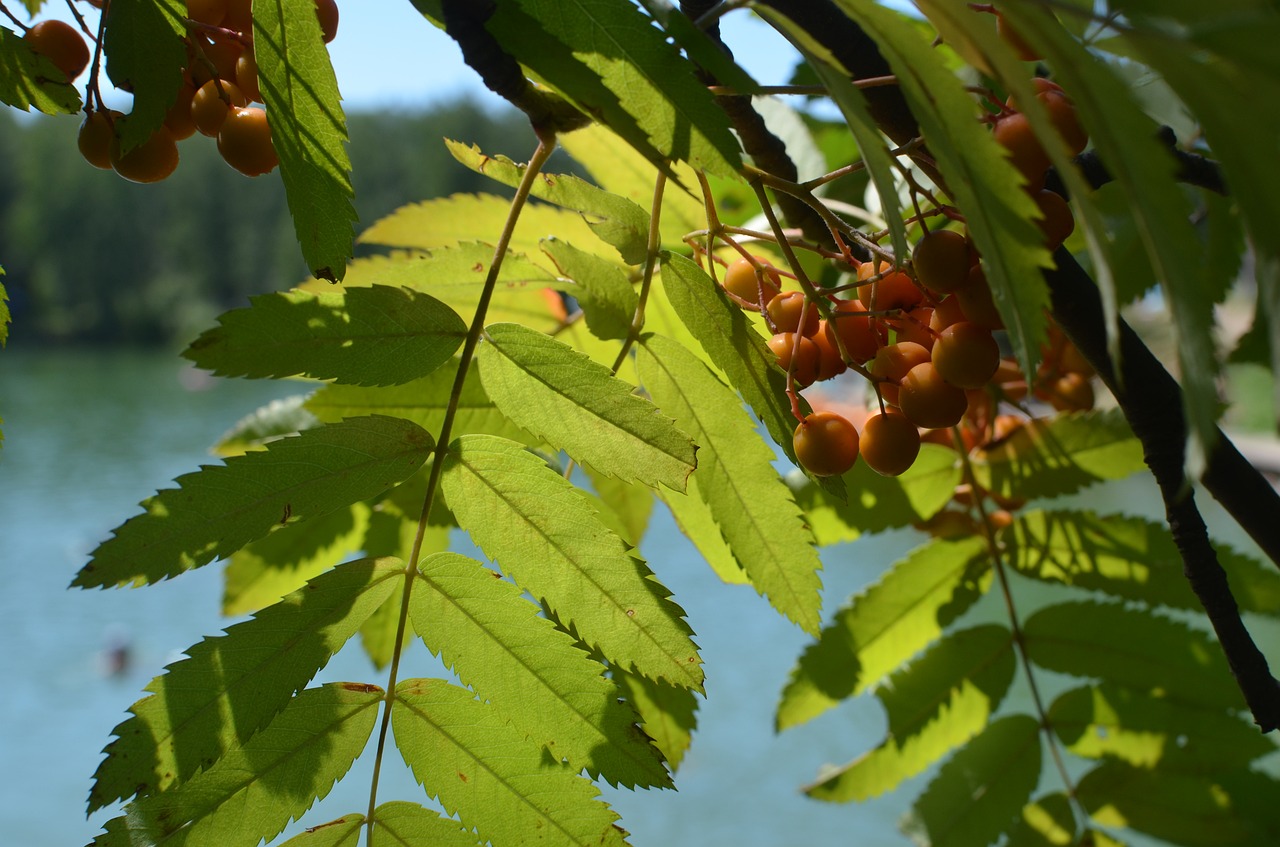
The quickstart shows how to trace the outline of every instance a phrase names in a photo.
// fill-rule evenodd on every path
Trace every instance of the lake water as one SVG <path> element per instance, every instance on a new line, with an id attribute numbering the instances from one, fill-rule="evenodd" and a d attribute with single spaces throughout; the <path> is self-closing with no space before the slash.
<path id="1" fill-rule="evenodd" d="M 228 625 L 218 614 L 222 575 L 217 564 L 144 589 L 84 592 L 66 587 L 91 550 L 137 510 L 134 504 L 210 459 L 206 449 L 240 416 L 271 399 L 298 392 L 297 385 L 205 379 L 169 355 L 113 352 L 25 352 L 0 350 L 0 407 L 5 441 L 0 453 L 0 674 L 8 689 L 0 700 L 0 831 L 6 844 L 47 847 L 89 843 L 109 814 L 105 811 L 85 820 L 84 801 L 103 746 L 145 684 L 186 647 Z M 874 700 L 856 700 L 780 737 L 773 734 L 773 708 L 791 667 L 808 638 L 748 589 L 721 584 L 660 512 L 641 550 L 689 615 L 706 662 L 708 700 L 701 704 L 699 731 L 676 779 L 678 791 L 603 790 L 637 845 L 777 847 L 831 841 L 872 845 L 907 843 L 896 831 L 896 821 L 927 778 L 917 778 L 896 795 L 859 806 L 836 806 L 810 801 L 798 792 L 824 762 L 845 762 L 874 745 L 884 734 L 884 721 Z M 827 615 L 922 537 L 905 530 L 824 551 Z M 371 762 L 366 755 L 329 797 L 303 818 L 308 826 L 367 808 Z M 386 683 L 353 643 L 323 672 L 322 678 Z M 378 800 L 422 799 L 422 791 L 395 756 L 386 763 Z M 122 678 L 105 673 L 103 654 L 115 639 L 128 639 L 135 661 Z M 1138 480 L 1116 500 L 1149 512 L 1156 506 L 1150 484 Z M 435 674 L 435 662 L 419 644 L 409 653 L 402 676 Z"/>

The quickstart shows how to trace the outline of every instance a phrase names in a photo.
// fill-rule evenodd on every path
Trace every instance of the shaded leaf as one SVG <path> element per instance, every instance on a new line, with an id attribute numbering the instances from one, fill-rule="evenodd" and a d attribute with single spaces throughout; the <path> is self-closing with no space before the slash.
<path id="1" fill-rule="evenodd" d="M 261 295 L 252 299 L 251 307 L 229 311 L 219 318 L 219 326 L 202 333 L 182 355 L 215 375 L 282 378 L 298 375 L 362 386 L 401 384 L 423 377 L 450 360 L 466 335 L 467 327 L 455 312 L 436 298 L 407 289 L 381 285 L 320 294 L 297 291 Z"/>
<path id="2" fill-rule="evenodd" d="M 940 635 L 942 630 L 966 610 L 983 594 L 991 576 L 985 546 L 981 538 L 969 538 L 956 542 L 934 541 L 913 551 L 837 613 L 831 625 L 824 628 L 818 640 L 804 651 L 783 692 L 775 720 L 779 731 L 809 721 L 848 698 L 869 689 Z"/>
<path id="3" fill-rule="evenodd" d="M 1138 518 L 1073 511 L 1037 511 L 1022 514 L 1002 535 L 1007 563 L 1028 576 L 1147 603 L 1198 611 L 1203 607 L 1184 577 L 1181 558 L 1167 525 Z M 1226 570 L 1236 602 L 1242 610 L 1270 614 L 1280 613 L 1280 574 L 1223 545 L 1218 545 L 1219 561 Z"/>
<path id="4" fill-rule="evenodd" d="M 1009 832 L 1008 843 L 1026 847 L 1073 847 L 1084 842 L 1078 841 L 1076 836 L 1077 824 L 1071 802 L 1064 794 L 1055 793 L 1043 796 L 1023 807 L 1020 817 Z M 1106 842 L 1095 842 L 1095 847 L 1105 847 Z"/>
<path id="5" fill-rule="evenodd" d="M 686 479 L 695 467 L 695 444 L 651 402 L 634 394 L 634 388 L 562 342 L 516 324 L 497 324 L 486 327 L 485 342 L 476 353 L 484 389 L 508 418 L 580 463 L 605 474 L 655 487 L 660 483 L 676 490 L 684 490 Z"/>
<path id="6" fill-rule="evenodd" d="M 351 166 L 346 147 L 348 135 L 338 87 L 312 0 L 254 0 L 253 46 L 259 74 L 259 86 L 269 114 L 273 146 L 277 152 L 288 205 L 305 261 L 315 276 L 335 282 L 341 280 L 352 254 L 356 213 L 352 203 Z"/>
<path id="7" fill-rule="evenodd" d="M 326 823 L 311 827 L 284 843 L 281 847 L 357 847 L 361 831 L 365 823 L 365 817 L 359 813 L 352 813 Z"/>
<path id="8" fill-rule="evenodd" d="M 146 687 L 152 694 L 131 706 L 132 716 L 117 726 L 88 798 L 90 812 L 136 793 L 152 794 L 182 783 L 199 769 L 207 769 L 230 750 L 239 749 L 280 710 L 349 639 L 404 575 L 404 563 L 387 559 L 355 561 L 327 573 L 247 621 L 228 628 L 225 635 L 202 640 L 187 651 L 189 657 L 176 662 Z"/>
<path id="9" fill-rule="evenodd" d="M 472 559 L 453 553 L 437 553 L 422 560 L 416 573 L 417 585 L 410 598 L 410 612 L 415 628 L 433 654 L 439 655 L 458 677 L 532 740 L 546 747 L 556 759 L 566 759 L 574 770 L 585 768 L 589 774 L 628 787 L 673 786 L 657 751 L 635 726 L 638 716 L 628 704 L 619 700 L 617 688 L 603 676 L 604 667 L 575 645 L 575 640 L 538 613 L 540 608 L 522 597 L 522 590 Z"/>
<path id="10" fill-rule="evenodd" d="M 242 455 L 253 450 L 261 449 L 271 442 L 316 426 L 320 421 L 304 407 L 308 399 L 306 395 L 294 395 L 290 397 L 274 400 L 237 421 L 232 428 L 222 435 L 212 449 L 213 454 L 223 458 Z"/>
<path id="11" fill-rule="evenodd" d="M 182 84 L 183 72 L 188 60 L 184 39 L 187 31 L 183 22 L 186 13 L 185 0 L 141 0 L 137 2 L 112 3 L 105 11 L 106 25 L 102 47 L 106 60 L 106 74 L 116 87 L 132 91 L 133 99 L 128 119 L 117 123 L 122 150 L 127 151 L 142 143 L 160 127 Z"/>
<path id="12" fill-rule="evenodd" d="M 284 527 L 232 554 L 225 571 L 222 613 L 228 617 L 250 613 L 276 602 L 314 577 L 336 565 L 353 552 L 361 548 L 369 524 L 370 510 L 365 503 L 355 503 L 312 520 Z"/>
<path id="13" fill-rule="evenodd" d="M 693 732 L 697 724 L 696 716 L 697 700 L 693 690 L 661 682 L 614 667 L 611 672 L 613 678 L 642 719 L 641 728 L 662 754 L 672 772 L 677 769 L 690 745 Z"/>
<path id="14" fill-rule="evenodd" d="M 735 394 L 682 345 L 661 336 L 646 336 L 637 355 L 642 382 L 654 399 L 699 444 L 697 486 L 734 557 L 758 592 L 762 593 L 776 609 L 811 634 L 818 634 L 821 616 L 821 565 L 810 533 L 790 491 L 771 464 L 775 454 L 763 441 Z"/>
<path id="15" fill-rule="evenodd" d="M 360 683 L 335 683 L 300 692 L 266 729 L 182 786 L 137 800 L 126 807 L 125 815 L 107 822 L 106 833 L 93 841 L 95 847 L 219 847 L 235 844 L 256 844 L 261 838 L 272 839 L 291 821 L 306 811 L 315 800 L 324 798 L 357 758 L 372 732 L 384 694 L 379 687 Z"/>
<path id="16" fill-rule="evenodd" d="M 919 843 L 942 847 L 983 847 L 994 842 L 1011 824 L 1035 789 L 1040 777 L 1041 765 L 1040 729 L 1037 721 L 1028 715 L 1012 715 L 996 721 L 942 766 L 935 778 L 914 804 L 901 828 Z"/>
<path id="17" fill-rule="evenodd" d="M 456 814 L 466 826 L 475 827 L 482 837 L 496 844 L 604 845 L 625 843 L 625 832 L 613 825 L 618 816 L 598 799 L 598 788 L 566 766 L 546 756 L 538 746 L 509 724 L 491 706 L 475 699 L 472 693 L 438 680 L 416 679 L 399 683 L 392 709 L 392 724 L 399 750 L 416 777 L 428 793 L 439 798 L 447 814 Z"/>
<path id="18" fill-rule="evenodd" d="M 1243 699 L 1228 669 L 1220 648 L 1208 634 L 1159 616 L 1126 609 L 1123 605 L 1076 602 L 1048 606 L 1031 615 L 1023 625 L 1027 655 L 1033 662 L 1049 670 L 1111 681 L 1166 696 L 1171 700 L 1220 709 L 1243 709 Z"/>
<path id="19" fill-rule="evenodd" d="M 611 662 L 650 677 L 701 690 L 703 672 L 683 611 L 640 559 L 579 498 L 570 496 L 574 486 L 519 445 L 489 436 L 464 436 L 452 444 L 440 487 L 460 523 L 477 545 L 524 589 L 547 604 L 561 620 L 575 628 L 587 644 L 600 650 Z"/>
<path id="20" fill-rule="evenodd" d="M 600 0 L 520 0 L 500 6 L 484 25 L 516 59 L 614 131 L 658 166 L 673 158 L 723 176 L 734 177 L 741 165 L 739 148 L 728 121 L 696 75 L 694 67 L 666 39 L 650 20 L 632 5 Z"/>
<path id="21" fill-rule="evenodd" d="M 643 263 L 646 255 L 649 215 L 643 208 L 630 200 L 607 192 L 574 175 L 541 173 L 530 190 L 532 195 L 564 208 L 580 212 L 598 238 L 614 247 L 625 262 L 634 265 Z M 482 153 L 476 145 L 469 146 L 447 139 L 445 144 L 455 159 L 470 169 L 511 187 L 519 186 L 527 166 L 517 164 L 505 156 L 489 156 Z"/>
<path id="22" fill-rule="evenodd" d="M 1203 708 L 1106 681 L 1098 685 L 1073 689 L 1059 696 L 1048 708 L 1049 724 L 1069 751 L 1083 757 L 1121 760 L 1138 767 L 1193 774 L 1200 774 L 1247 768 L 1253 760 L 1275 750 L 1275 742 L 1236 716 L 1215 708 Z"/>
<path id="23" fill-rule="evenodd" d="M 562 275 L 574 281 L 575 285 L 573 293 L 583 311 L 585 319 L 592 333 L 602 339 L 621 339 L 627 336 L 640 301 L 626 274 L 617 264 L 581 250 L 568 243 L 553 238 L 545 241 L 542 246 L 543 250 L 554 262 Z"/>
<path id="24" fill-rule="evenodd" d="M 274 443 L 266 450 L 228 459 L 224 466 L 209 466 L 177 478 L 180 488 L 163 490 L 142 504 L 145 510 L 115 530 L 113 537 L 99 546 L 71 584 L 80 587 L 102 587 L 155 582 L 224 557 L 284 524 L 318 517 L 352 502 L 368 499 L 408 477 L 423 464 L 433 448 L 431 436 L 411 422 L 389 417 L 372 416 L 326 425 Z"/>
<path id="25" fill-rule="evenodd" d="M 586 468 L 586 473 L 601 503 L 615 519 L 614 529 L 624 541 L 633 547 L 637 547 L 648 526 L 654 503 L 654 492 L 647 487 L 626 483 L 616 478 L 596 473 Z"/>
<path id="26" fill-rule="evenodd" d="M 835 802 L 862 801 L 896 788 L 901 782 L 920 773 L 950 751 L 981 732 L 1005 696 L 1014 677 L 1015 663 L 1012 634 L 1002 626 L 987 625 L 951 633 L 919 658 L 895 672 L 876 693 L 885 708 L 889 721 L 888 737 L 879 746 L 843 767 L 821 774 L 818 781 L 804 789 L 806 794 L 817 799 Z"/>
<path id="27" fill-rule="evenodd" d="M 26 40 L 8 28 L 0 27 L 0 102 L 26 112 L 32 107 L 46 114 L 73 114 L 81 108 L 81 97 L 72 82 L 48 59 L 34 52 Z M 7 334 L 8 312 L 2 301 L 6 299 L 0 285 L 0 344 Z"/>

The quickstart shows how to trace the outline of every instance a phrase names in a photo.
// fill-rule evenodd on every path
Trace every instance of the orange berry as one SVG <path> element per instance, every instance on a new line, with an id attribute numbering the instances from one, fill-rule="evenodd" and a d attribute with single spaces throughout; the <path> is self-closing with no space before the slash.
<path id="1" fill-rule="evenodd" d="M 80 127 L 77 141 L 78 147 L 84 159 L 97 169 L 112 170 L 110 150 L 115 134 L 113 122 L 120 114 L 98 111 L 87 113 Z"/>
<path id="2" fill-rule="evenodd" d="M 218 135 L 217 147 L 225 161 L 235 169 L 248 176 L 257 176 L 268 173 L 276 167 L 279 161 L 272 142 L 270 128 L 266 112 L 260 109 L 233 107 L 228 115 Z"/>
<path id="3" fill-rule="evenodd" d="M 827 330 L 827 321 L 821 320 L 819 331 L 811 338 L 819 351 L 819 356 L 816 381 L 824 381 L 845 372 L 848 368 Z"/>
<path id="4" fill-rule="evenodd" d="M 796 428 L 793 435 L 793 445 L 796 456 L 801 466 L 816 476 L 839 476 L 851 469 L 856 462 L 859 450 L 859 436 L 853 425 L 845 418 L 834 412 L 822 411 L 809 414 Z"/>
<path id="5" fill-rule="evenodd" d="M 1009 151 L 1012 163 L 1025 177 L 1028 189 L 1039 190 L 1044 184 L 1045 174 L 1051 163 L 1039 140 L 1035 135 L 1028 120 L 1024 114 L 1015 112 L 999 117 L 993 126 L 993 138 Z"/>
<path id="6" fill-rule="evenodd" d="M 1043 217 L 1037 222 L 1045 236 L 1048 247 L 1055 250 L 1074 232 L 1074 218 L 1068 203 L 1061 195 L 1049 190 L 1042 190 L 1033 195 Z"/>
<path id="7" fill-rule="evenodd" d="M 883 274 L 880 278 L 867 282 L 857 288 L 858 298 L 871 311 L 886 311 L 896 309 L 910 309 L 921 303 L 925 296 L 908 275 L 900 271 L 892 270 L 882 262 L 879 273 Z M 858 279 L 870 279 L 876 275 L 871 271 L 872 263 L 868 262 L 860 266 L 858 273 Z"/>
<path id="8" fill-rule="evenodd" d="M 930 429 L 939 429 L 954 426 L 962 419 L 968 407 L 968 398 L 964 390 L 956 387 L 944 381 L 932 362 L 924 362 L 913 367 L 902 380 L 898 396 L 903 415 L 918 426 Z"/>
<path id="9" fill-rule="evenodd" d="M 934 309 L 929 306 L 918 306 L 900 317 L 885 319 L 885 323 L 894 329 L 896 342 L 911 341 L 931 350 L 936 340 L 936 336 L 930 328 Z"/>
<path id="10" fill-rule="evenodd" d="M 993 330 L 1004 328 L 1003 319 L 994 303 L 991 291 L 984 272 L 980 265 L 971 269 L 969 283 L 954 295 L 966 320 L 986 329 Z"/>
<path id="11" fill-rule="evenodd" d="M 1081 125 L 1074 104 L 1060 86 L 1047 79 L 1037 77 L 1032 80 L 1036 93 L 1036 98 L 1045 108 L 1054 127 L 1064 139 L 1073 155 L 1081 153 L 1088 144 L 1088 135 Z M 1011 109 L 1021 111 L 1015 97 L 1010 97 L 1005 104 Z"/>
<path id="12" fill-rule="evenodd" d="M 899 384 L 914 366 L 930 361 L 929 350 L 914 342 L 900 342 L 880 348 L 867 366 L 868 372 L 884 381 L 877 383 L 877 387 L 885 402 L 897 405 L 899 398 Z"/>
<path id="13" fill-rule="evenodd" d="M 1036 49 L 1029 44 L 1006 20 L 1003 15 L 997 13 L 997 32 L 1000 37 L 1013 51 L 1021 61 L 1040 61 L 1041 57 Z"/>
<path id="14" fill-rule="evenodd" d="M 777 332 L 800 332 L 807 337 L 812 337 L 818 330 L 821 319 L 817 306 L 807 303 L 804 293 L 796 291 L 779 293 L 768 302 L 766 310 Z"/>
<path id="15" fill-rule="evenodd" d="M 921 441 L 917 427 L 900 414 L 875 414 L 867 418 L 862 431 L 859 451 L 866 464 L 879 474 L 886 476 L 897 476 L 909 469 L 918 455 Z"/>
<path id="16" fill-rule="evenodd" d="M 963 312 L 958 296 L 954 294 L 940 301 L 934 306 L 929 325 L 936 334 L 948 326 L 966 319 Z"/>
<path id="17" fill-rule="evenodd" d="M 726 268 L 721 282 L 725 291 L 746 302 L 761 308 L 781 292 L 781 277 L 777 270 L 765 260 L 756 257 L 756 262 L 762 266 L 761 274 L 757 275 L 755 266 L 745 258 L 738 258 Z"/>
<path id="18" fill-rule="evenodd" d="M 952 230 L 933 230 L 922 237 L 913 249 L 912 262 L 918 281 L 930 290 L 942 294 L 948 294 L 963 286 L 967 281 L 970 266 L 969 245 L 964 236 Z"/>
<path id="19" fill-rule="evenodd" d="M 33 51 L 47 58 L 66 75 L 68 81 L 73 81 L 83 73 L 90 61 L 90 51 L 83 37 L 72 25 L 58 19 L 49 19 L 38 22 L 28 29 L 23 37 Z"/>
<path id="20" fill-rule="evenodd" d="M 832 314 L 832 320 L 828 321 L 825 331 L 832 346 L 839 349 L 836 340 L 838 336 L 851 360 L 860 364 L 873 358 L 880 345 L 880 341 L 863 304 L 855 299 L 837 302 Z"/>
<path id="21" fill-rule="evenodd" d="M 227 12 L 227 0 L 186 0 L 187 17 L 192 20 L 212 26 L 218 26 L 222 24 Z"/>
<path id="22" fill-rule="evenodd" d="M 245 49 L 237 59 L 235 70 L 235 82 L 245 96 L 251 101 L 262 102 L 262 97 L 259 85 L 258 68 L 253 50 Z"/>
<path id="23" fill-rule="evenodd" d="M 317 14 L 321 26 L 323 42 L 328 43 L 333 41 L 336 36 L 339 20 L 339 11 L 336 0 L 315 0 Z"/>
<path id="24" fill-rule="evenodd" d="M 191 113 L 195 126 L 202 134 L 212 137 L 217 136 L 233 107 L 244 107 L 249 102 L 236 85 L 226 80 L 210 80 L 197 90 L 191 102 Z"/>
<path id="25" fill-rule="evenodd" d="M 163 125 L 144 142 L 126 152 L 122 150 L 118 136 L 113 137 L 110 149 L 110 157 L 111 165 L 118 174 L 129 181 L 146 184 L 161 181 L 173 173 L 179 163 L 179 155 L 176 144 Z"/>
<path id="26" fill-rule="evenodd" d="M 947 382 L 960 388 L 977 389 L 985 385 L 997 371 L 1000 363 L 1000 351 L 991 331 L 968 322 L 960 322 L 948 327 L 941 332 L 932 350 L 932 360 L 938 372 Z"/>
<path id="27" fill-rule="evenodd" d="M 195 88 L 189 83 L 184 81 L 173 103 L 166 114 L 163 124 L 175 141 L 182 140 L 190 137 L 195 133 L 197 128 L 192 112 L 192 101 L 196 92 Z"/>
<path id="28" fill-rule="evenodd" d="M 788 332 L 776 334 L 768 341 L 768 345 L 778 360 L 779 366 L 791 373 L 794 381 L 802 387 L 812 383 L 818 378 L 820 351 L 814 342 L 809 338 Z"/>
<path id="29" fill-rule="evenodd" d="M 1068 412 L 1092 410 L 1095 403 L 1095 393 L 1090 379 L 1078 373 L 1068 373 L 1059 377 L 1046 387 L 1037 389 L 1037 395 L 1046 400 L 1058 411 Z"/>

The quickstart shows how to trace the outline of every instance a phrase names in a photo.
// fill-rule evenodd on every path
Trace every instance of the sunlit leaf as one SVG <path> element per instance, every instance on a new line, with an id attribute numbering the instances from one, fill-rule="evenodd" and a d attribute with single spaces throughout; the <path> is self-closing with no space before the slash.
<path id="1" fill-rule="evenodd" d="M 562 274 L 576 283 L 573 293 L 593 334 L 602 339 L 622 339 L 628 335 L 639 301 L 638 296 L 623 270 L 617 264 L 556 239 L 549 239 L 543 243 L 543 251 L 550 257 Z"/>
<path id="2" fill-rule="evenodd" d="M 581 213 L 588 224 L 600 239 L 616 248 L 624 261 L 629 264 L 643 263 L 647 250 L 649 215 L 645 210 L 630 200 L 607 192 L 574 175 L 542 173 L 534 182 L 530 194 L 558 206 Z M 516 164 L 506 157 L 485 155 L 477 147 L 464 145 L 454 141 L 446 141 L 449 152 L 464 166 L 511 187 L 518 186 L 524 178 L 525 166 Z"/>
<path id="3" fill-rule="evenodd" d="M 706 563 L 726 584 L 750 585 L 750 579 L 735 558 L 708 504 L 702 495 L 696 474 L 690 477 L 685 493 L 662 491 L 660 495 L 667 506 L 681 532 L 696 548 Z"/>
<path id="4" fill-rule="evenodd" d="M 983 594 L 991 576 L 984 542 L 977 537 L 954 542 L 935 541 L 915 550 L 839 611 L 814 644 L 804 651 L 783 692 L 775 721 L 779 731 L 807 722 L 847 699 L 869 689 L 933 640 Z"/>
<path id="5" fill-rule="evenodd" d="M 0 27 L 0 102 L 26 112 L 32 107 L 47 114 L 74 114 L 81 106 L 79 91 L 51 61 L 35 53 L 24 39 L 8 28 Z M 0 344 L 7 333 L 8 312 L 4 305 L 3 287 L 0 285 Z"/>
<path id="6" fill-rule="evenodd" d="M 459 522 L 479 547 L 523 588 L 547 603 L 564 622 L 573 625 L 586 643 L 599 650 L 612 662 L 654 678 L 700 690 L 704 673 L 683 612 L 640 559 L 577 498 L 570 495 L 571 484 L 517 444 L 487 436 L 465 436 L 452 444 L 440 487 Z"/>
<path id="7" fill-rule="evenodd" d="M 656 493 L 648 487 L 626 483 L 616 478 L 593 472 L 589 468 L 585 470 L 602 505 L 610 513 L 615 521 L 613 528 L 625 542 L 636 548 L 648 527 Z"/>
<path id="8" fill-rule="evenodd" d="M 227 751 L 241 748 L 255 732 L 264 727 L 354 633 L 404 575 L 404 564 L 394 560 L 361 560 L 330 571 L 247 621 L 230 627 L 224 636 L 203 639 L 187 651 L 188 657 L 173 664 L 146 687 L 152 693 L 132 706 L 133 715 L 116 727 L 90 794 L 89 811 L 138 793 L 149 794 L 165 790 L 218 761 Z"/>
<path id="9" fill-rule="evenodd" d="M 379 806 L 374 814 L 378 829 L 384 831 L 395 843 L 404 847 L 476 847 L 478 840 L 474 833 L 465 830 L 456 822 L 440 816 L 438 812 L 424 808 L 416 804 L 402 801 L 393 801 Z"/>
<path id="10" fill-rule="evenodd" d="M 1046 795 L 1024 806 L 1020 816 L 1010 831 L 1008 843 L 1026 847 L 1072 847 L 1083 842 L 1077 840 L 1077 824 L 1071 802 L 1065 795 L 1060 793 Z M 1095 842 L 1095 847 L 1105 847 L 1106 842 Z"/>
<path id="11" fill-rule="evenodd" d="M 1231 709 L 1243 708 L 1244 703 L 1219 647 L 1208 634 L 1169 619 L 1125 608 L 1121 605 L 1074 602 L 1048 606 L 1031 615 L 1022 626 L 1028 658 L 1047 670 L 1096 678 L 1164 695 L 1172 700 L 1203 706 Z"/>
<path id="12" fill-rule="evenodd" d="M 385 693 L 376 686 L 358 683 L 334 683 L 299 693 L 265 730 L 187 783 L 174 789 L 142 798 L 126 806 L 125 815 L 107 822 L 106 834 L 94 839 L 95 847 L 221 847 L 234 844 L 256 844 L 261 838 L 272 839 L 292 820 L 298 818 L 318 799 L 323 799 L 348 770 L 365 745 L 373 729 Z"/>
<path id="13" fill-rule="evenodd" d="M 1014 676 L 1015 664 L 1011 634 L 1002 626 L 987 625 L 952 633 L 920 657 L 896 672 L 876 693 L 884 706 L 890 723 L 886 741 L 849 764 L 821 774 L 818 781 L 804 789 L 810 797 L 833 802 L 862 801 L 896 788 L 901 782 L 920 773 L 936 761 L 983 730 L 1007 692 Z"/>
<path id="14" fill-rule="evenodd" d="M 522 597 L 522 590 L 474 560 L 452 553 L 438 553 L 421 561 L 409 604 L 414 627 L 434 654 L 439 655 L 456 674 L 516 727 L 574 767 L 624 786 L 672 786 L 657 751 L 635 727 L 637 716 L 631 707 L 618 699 L 616 687 L 602 675 L 605 668 L 576 646 L 574 639 L 539 614 L 539 607 Z"/>
<path id="15" fill-rule="evenodd" d="M 492 706 L 475 699 L 472 693 L 439 680 L 415 679 L 398 684 L 392 712 L 392 725 L 399 751 L 427 792 L 440 800 L 447 814 L 456 814 L 466 826 L 475 827 L 483 837 L 496 844 L 616 845 L 625 843 L 625 832 L 613 824 L 617 817 L 598 797 L 598 789 L 567 766 L 546 756 L 541 748 L 508 723 Z"/>
<path id="16" fill-rule="evenodd" d="M 682 345 L 660 336 L 646 336 L 638 355 L 641 378 L 653 398 L 699 445 L 697 478 L 698 492 L 707 505 L 734 557 L 757 590 L 766 596 L 774 607 L 812 635 L 818 634 L 821 610 L 819 561 L 811 535 L 790 491 L 771 465 L 775 452 L 763 443 L 755 426 L 734 393 Z"/>
<path id="17" fill-rule="evenodd" d="M 641 728 L 659 750 L 673 772 L 677 769 L 689 747 L 697 722 L 696 717 L 697 701 L 695 693 L 690 689 L 653 680 L 615 667 L 611 671 L 613 678 L 642 719 Z"/>
<path id="18" fill-rule="evenodd" d="M 1040 777 L 1041 765 L 1040 728 L 1037 719 L 1026 715 L 1012 715 L 996 721 L 948 761 L 916 802 L 902 825 L 903 830 L 919 843 L 940 847 L 983 847 L 994 842 L 1012 823 L 1035 789 Z"/>
<path id="19" fill-rule="evenodd" d="M 380 286 L 352 288 L 343 292 L 313 294 L 302 291 L 266 294 L 254 298 L 249 308 L 233 310 L 219 317 L 219 326 L 205 331 L 182 354 L 215 375 L 282 378 L 297 375 L 363 386 L 402 384 L 427 375 L 449 360 L 462 342 L 468 328 L 454 311 L 433 297 L 409 289 Z"/>
<path id="20" fill-rule="evenodd" d="M 336 80 L 312 0 L 254 0 L 253 46 L 259 74 L 259 86 L 270 117 L 272 141 L 278 155 L 289 208 L 305 261 L 316 277 L 336 281 L 342 280 L 352 253 L 356 213 L 352 203 L 351 166 L 346 147 L 348 135 Z"/>
<path id="21" fill-rule="evenodd" d="M 372 416 L 326 425 L 274 443 L 267 450 L 230 458 L 221 466 L 209 466 L 177 478 L 180 488 L 164 490 L 143 503 L 145 511 L 116 529 L 112 538 L 102 543 L 71 584 L 87 588 L 152 583 L 227 556 L 279 526 L 320 516 L 355 501 L 368 499 L 409 476 L 423 464 L 433 448 L 432 437 L 413 423 L 396 418 Z"/>
<path id="22" fill-rule="evenodd" d="M 1217 708 L 1201 708 L 1117 683 L 1105 682 L 1096 686 L 1073 689 L 1059 696 L 1048 708 L 1049 724 L 1066 747 L 1078 756 L 1121 760 L 1138 767 L 1194 774 L 1210 773 L 1249 767 L 1251 761 L 1276 750 L 1275 742 L 1246 722 Z"/>
<path id="23" fill-rule="evenodd" d="M 217 456 L 227 458 L 263 448 L 266 444 L 316 426 L 320 421 L 305 408 L 307 395 L 294 395 L 290 397 L 275 400 L 243 417 L 218 439 L 211 451 Z"/>
<path id="24" fill-rule="evenodd" d="M 654 487 L 660 484 L 683 491 L 686 479 L 696 466 L 694 442 L 671 422 L 670 415 L 659 410 L 653 403 L 634 394 L 634 388 L 562 342 L 516 324 L 498 324 L 485 327 L 485 342 L 476 354 L 484 389 L 509 419 L 586 466 L 626 481 L 638 481 Z"/>
<path id="25" fill-rule="evenodd" d="M 113 84 L 134 93 L 128 119 L 117 125 L 122 149 L 126 151 L 145 141 L 160 127 L 182 84 L 183 71 L 188 61 L 184 40 L 186 30 L 183 20 L 187 12 L 184 0 L 139 0 L 135 2 L 112 3 L 106 10 L 106 27 L 102 46 L 106 59 L 106 73 Z"/>
<path id="26" fill-rule="evenodd" d="M 358 813 L 352 813 L 329 822 L 310 827 L 300 834 L 288 840 L 280 847 L 357 847 L 360 835 L 365 823 L 365 817 Z"/>

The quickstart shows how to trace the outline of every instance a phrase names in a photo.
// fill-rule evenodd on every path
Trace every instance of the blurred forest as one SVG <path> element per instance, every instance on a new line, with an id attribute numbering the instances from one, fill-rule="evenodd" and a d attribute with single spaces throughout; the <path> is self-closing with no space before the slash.
<path id="1" fill-rule="evenodd" d="M 0 108 L 0 258 L 13 316 L 10 345 L 83 344 L 171 345 L 185 343 L 227 309 L 241 306 L 251 294 L 291 287 L 309 276 L 297 245 L 278 173 L 251 180 L 234 172 L 219 157 L 213 140 L 199 135 L 179 144 L 181 163 L 173 177 L 154 185 L 136 185 L 86 164 L 76 148 L 77 120 L 23 117 Z M 369 112 L 348 114 L 355 201 L 361 229 L 405 203 L 458 192 L 499 192 L 502 188 L 455 163 L 441 138 L 464 139 L 486 151 L 524 159 L 534 143 L 528 124 L 516 113 L 496 113 L 459 101 L 419 112 Z"/>

